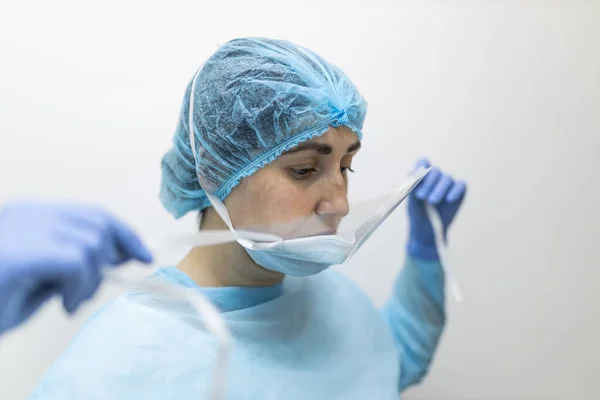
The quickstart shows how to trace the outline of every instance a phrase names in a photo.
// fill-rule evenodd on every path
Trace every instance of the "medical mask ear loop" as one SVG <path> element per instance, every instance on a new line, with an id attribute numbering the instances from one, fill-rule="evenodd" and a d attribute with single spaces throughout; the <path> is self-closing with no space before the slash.
<path id="1" fill-rule="evenodd" d="M 213 206 L 218 214 L 223 220 L 231 231 L 235 233 L 235 229 L 234 229 L 225 206 L 217 197 L 212 195 L 206 191 L 202 185 L 201 180 L 196 167 L 198 164 L 198 158 L 195 141 L 193 116 L 194 116 L 195 86 L 199 74 L 203 67 L 204 63 L 198 68 L 195 74 L 190 87 L 190 94 L 188 114 L 188 128 L 190 144 L 194 159 L 194 166 L 196 170 L 196 174 L 197 180 L 201 188 L 204 192 L 212 206 Z"/>
<path id="2" fill-rule="evenodd" d="M 201 188 L 218 214 L 223 220 L 231 231 L 235 232 L 227 211 L 225 207 L 219 199 L 206 191 L 202 185 L 201 180 L 196 167 L 198 164 L 198 158 L 195 141 L 194 126 L 193 118 L 194 114 L 195 88 L 196 82 L 200 72 L 203 67 L 203 63 L 198 69 L 195 74 L 190 87 L 190 94 L 188 114 L 188 128 L 190 144 L 194 159 L 194 166 L 196 170 L 196 174 L 197 180 Z"/>
<path id="3" fill-rule="evenodd" d="M 426 211 L 433 228 L 435 243 L 441 265 L 443 269 L 451 291 L 457 303 L 461 303 L 464 299 L 462 292 L 458 283 L 451 272 L 447 259 L 446 248 L 447 250 L 446 242 L 444 238 L 443 228 L 443 224 L 439 215 L 432 204 L 425 204 Z"/>
<path id="4" fill-rule="evenodd" d="M 163 238 L 160 242 L 147 241 L 147 243 L 152 243 L 149 247 L 160 255 L 162 250 L 166 251 L 178 248 L 203 247 L 216 245 L 234 242 L 241 238 L 261 242 L 269 242 L 281 240 L 279 237 L 271 234 L 242 230 L 237 230 L 234 232 L 228 229 L 226 230 L 209 230 L 201 231 L 191 234 L 175 235 L 171 235 L 167 238 Z"/>
<path id="5" fill-rule="evenodd" d="M 240 231 L 236 231 L 232 223 L 225 205 L 221 202 L 219 198 L 209 193 L 203 188 L 198 171 L 196 171 L 197 179 L 199 184 L 213 207 L 217 213 L 225 223 L 231 232 L 235 234 L 238 242 L 252 239 Z M 193 78 L 190 90 L 190 95 L 188 115 L 188 127 L 190 144 L 194 158 L 195 166 L 198 164 L 198 158 L 195 141 L 193 118 L 194 113 L 195 87 L 198 76 L 203 66 L 200 66 Z M 282 239 L 272 235 L 270 241 L 279 241 Z"/>
<path id="6" fill-rule="evenodd" d="M 231 231 L 235 233 L 235 228 L 234 228 L 225 205 L 215 196 L 205 191 L 207 197 L 217 213 L 222 219 Z"/>

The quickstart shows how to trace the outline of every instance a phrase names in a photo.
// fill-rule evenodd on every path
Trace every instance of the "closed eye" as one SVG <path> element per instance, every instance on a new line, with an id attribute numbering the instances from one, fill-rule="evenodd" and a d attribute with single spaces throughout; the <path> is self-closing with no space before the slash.
<path id="1" fill-rule="evenodd" d="M 304 180 L 309 178 L 318 171 L 314 168 L 290 168 L 290 172 L 292 176 L 296 179 L 300 180 Z"/>

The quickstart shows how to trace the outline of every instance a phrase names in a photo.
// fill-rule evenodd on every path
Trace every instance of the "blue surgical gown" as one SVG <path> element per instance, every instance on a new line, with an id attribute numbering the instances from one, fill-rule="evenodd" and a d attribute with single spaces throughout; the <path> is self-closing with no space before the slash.
<path id="1" fill-rule="evenodd" d="M 263 288 L 199 288 L 187 275 L 175 268 L 164 268 L 151 278 L 202 292 L 221 310 L 233 337 L 233 345 L 228 369 L 226 398 L 238 400 L 251 399 L 398 399 L 401 391 L 422 379 L 429 368 L 444 326 L 444 276 L 439 263 L 408 259 L 394 285 L 393 295 L 382 310 L 377 310 L 364 292 L 343 275 L 333 269 L 305 278 L 286 277 L 281 284 Z M 50 369 L 32 395 L 32 399 L 60 400 L 73 399 L 208 399 L 217 348 L 216 338 L 210 336 L 189 305 L 148 292 L 130 292 L 102 308 L 87 321 L 71 344 Z"/>

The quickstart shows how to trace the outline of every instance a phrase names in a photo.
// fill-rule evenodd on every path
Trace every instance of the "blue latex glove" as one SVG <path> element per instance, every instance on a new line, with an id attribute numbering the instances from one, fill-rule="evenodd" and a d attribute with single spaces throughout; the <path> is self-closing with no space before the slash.
<path id="1" fill-rule="evenodd" d="M 99 208 L 83 205 L 21 202 L 8 205 L 0 210 L 0 333 L 16 326 L 28 319 L 46 301 L 56 294 L 61 296 L 65 309 L 70 313 L 74 312 L 82 301 L 90 298 L 99 286 L 101 278 L 100 267 L 108 265 L 118 265 L 133 259 L 146 263 L 151 262 L 151 255 L 134 232 Z"/>
<path id="2" fill-rule="evenodd" d="M 444 173 L 437 168 L 432 169 L 409 196 L 408 207 L 409 225 L 409 235 L 407 249 L 409 256 L 420 259 L 432 261 L 439 261 L 438 253 L 436 248 L 433 229 L 425 208 L 426 203 L 433 204 L 442 222 L 445 239 L 449 227 L 453 221 L 464 199 L 467 187 L 465 182 L 456 181 L 450 176 Z M 431 163 L 426 159 L 420 159 L 415 167 L 430 167 Z"/>

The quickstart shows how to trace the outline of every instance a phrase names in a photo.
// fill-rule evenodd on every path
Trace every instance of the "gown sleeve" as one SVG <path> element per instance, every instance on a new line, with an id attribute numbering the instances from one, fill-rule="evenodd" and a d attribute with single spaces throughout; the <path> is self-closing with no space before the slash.
<path id="1" fill-rule="evenodd" d="M 445 278 L 441 264 L 436 261 L 428 261 L 409 257 L 406 261 L 405 265 L 395 281 L 392 295 L 381 311 L 385 320 L 390 328 L 400 357 L 400 374 L 398 384 L 398 388 L 400 392 L 412 385 L 419 383 L 427 373 L 432 361 L 445 325 L 446 318 L 445 309 Z"/>

